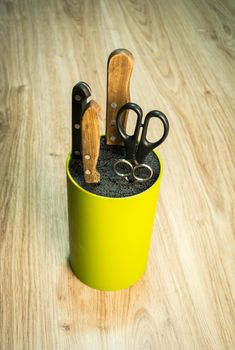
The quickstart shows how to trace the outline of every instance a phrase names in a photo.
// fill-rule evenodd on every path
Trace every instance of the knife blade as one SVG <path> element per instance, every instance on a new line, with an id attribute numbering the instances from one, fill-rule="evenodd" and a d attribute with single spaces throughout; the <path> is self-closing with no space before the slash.
<path id="1" fill-rule="evenodd" d="M 126 103 L 130 102 L 130 80 L 133 68 L 134 60 L 133 56 L 129 50 L 123 49 L 118 49 L 113 51 L 110 55 L 108 59 L 107 70 L 107 94 L 106 117 L 106 144 L 111 145 L 124 145 L 116 127 L 116 118 L 118 110 Z M 126 129 L 128 111 L 123 114 L 122 119 L 122 125 L 125 131 Z"/>
<path id="2" fill-rule="evenodd" d="M 86 183 L 100 183 L 100 175 L 96 168 L 99 156 L 100 143 L 99 122 L 100 110 L 101 112 L 100 106 L 92 99 L 87 105 L 85 109 L 81 123 L 81 129 L 82 151 L 82 157 L 84 176 Z"/>
<path id="3" fill-rule="evenodd" d="M 84 111 L 87 104 L 87 100 L 91 95 L 91 90 L 88 84 L 84 82 L 81 81 L 76 84 L 73 88 L 72 93 L 72 156 L 73 158 L 77 158 L 81 157 L 82 150 L 81 139 L 81 122 Z"/>

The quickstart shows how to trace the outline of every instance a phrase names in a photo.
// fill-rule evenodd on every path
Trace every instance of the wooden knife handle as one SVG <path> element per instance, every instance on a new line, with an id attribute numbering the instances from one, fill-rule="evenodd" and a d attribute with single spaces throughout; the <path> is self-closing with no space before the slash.
<path id="1" fill-rule="evenodd" d="M 99 122 L 100 106 L 92 99 L 87 105 L 82 118 L 81 127 L 82 152 L 82 158 L 84 174 L 85 182 L 88 183 L 100 183 L 100 175 L 96 168 L 99 156 L 100 143 Z"/>
<path id="2" fill-rule="evenodd" d="M 126 103 L 130 102 L 130 80 L 133 68 L 134 59 L 132 53 L 125 49 L 117 49 L 111 53 L 108 60 L 107 71 L 107 95 L 106 118 L 106 144 L 111 145 L 122 145 L 123 143 L 116 126 L 116 118 L 118 110 Z M 124 131 L 126 128 L 128 112 L 123 113 L 122 120 Z"/>

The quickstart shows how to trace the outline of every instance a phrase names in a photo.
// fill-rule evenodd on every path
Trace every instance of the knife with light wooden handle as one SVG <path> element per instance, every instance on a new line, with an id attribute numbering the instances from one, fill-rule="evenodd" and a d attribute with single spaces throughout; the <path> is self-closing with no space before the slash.
<path id="1" fill-rule="evenodd" d="M 82 157 L 84 176 L 86 183 L 100 183 L 100 175 L 96 168 L 99 156 L 100 143 L 99 120 L 100 110 L 100 106 L 92 99 L 87 105 L 85 109 L 81 123 L 81 129 L 82 151 Z"/>
<path id="2" fill-rule="evenodd" d="M 110 55 L 108 60 L 107 71 L 107 95 L 106 118 L 106 144 L 111 145 L 124 145 L 116 127 L 116 118 L 118 110 L 126 103 L 130 102 L 130 80 L 133 68 L 134 59 L 132 53 L 125 49 L 118 49 L 113 51 Z M 123 114 L 122 119 L 122 124 L 124 131 L 126 128 L 128 111 Z"/>

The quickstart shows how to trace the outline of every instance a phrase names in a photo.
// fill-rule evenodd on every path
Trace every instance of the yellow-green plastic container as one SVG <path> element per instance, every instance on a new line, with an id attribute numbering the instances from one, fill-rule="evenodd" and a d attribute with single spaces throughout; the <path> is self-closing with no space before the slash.
<path id="1" fill-rule="evenodd" d="M 147 259 L 159 190 L 162 174 L 162 163 L 157 153 L 160 163 L 160 173 L 158 179 L 150 188 L 143 192 L 133 196 L 121 198 L 112 198 L 99 196 L 85 190 L 74 181 L 69 171 L 70 154 L 68 155 L 66 164 L 67 178 L 68 212 L 69 223 L 70 263 L 73 271 L 80 280 L 87 285 L 94 288 L 107 291 L 118 290 L 129 287 L 139 280 L 146 270 Z"/>

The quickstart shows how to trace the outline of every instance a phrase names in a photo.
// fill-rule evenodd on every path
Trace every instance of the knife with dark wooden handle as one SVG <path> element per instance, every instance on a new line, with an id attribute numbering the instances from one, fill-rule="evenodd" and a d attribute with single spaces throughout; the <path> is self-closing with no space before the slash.
<path id="1" fill-rule="evenodd" d="M 106 118 L 106 144 L 111 145 L 122 145 L 123 143 L 116 126 L 116 118 L 118 110 L 126 103 L 130 102 L 130 80 L 133 68 L 134 59 L 132 53 L 125 49 L 117 49 L 112 52 L 109 57 L 107 67 L 107 95 Z M 123 114 L 122 119 L 122 124 L 124 131 L 126 128 L 128 111 Z"/>
<path id="2" fill-rule="evenodd" d="M 100 143 L 99 120 L 100 110 L 100 106 L 92 99 L 87 105 L 84 112 L 81 123 L 81 129 L 82 151 L 82 157 L 84 176 L 86 183 L 100 183 L 100 175 L 96 168 L 99 156 Z"/>
<path id="3" fill-rule="evenodd" d="M 89 85 L 84 82 L 79 82 L 73 87 L 72 94 L 72 156 L 73 158 L 77 158 L 81 157 L 82 150 L 81 139 L 81 122 L 84 111 L 87 104 L 87 100 L 91 95 L 91 90 L 89 86 Z"/>

